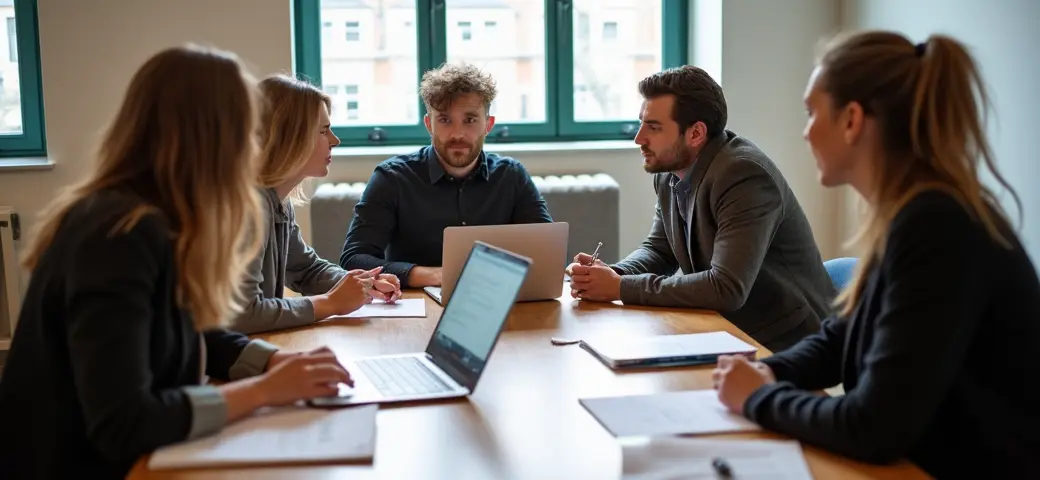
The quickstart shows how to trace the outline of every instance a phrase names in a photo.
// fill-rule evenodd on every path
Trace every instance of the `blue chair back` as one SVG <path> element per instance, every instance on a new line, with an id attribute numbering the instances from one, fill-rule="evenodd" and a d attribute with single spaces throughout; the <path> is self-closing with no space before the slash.
<path id="1" fill-rule="evenodd" d="M 850 257 L 842 257 L 825 261 L 824 265 L 836 289 L 843 290 L 851 279 L 858 258 Z"/>

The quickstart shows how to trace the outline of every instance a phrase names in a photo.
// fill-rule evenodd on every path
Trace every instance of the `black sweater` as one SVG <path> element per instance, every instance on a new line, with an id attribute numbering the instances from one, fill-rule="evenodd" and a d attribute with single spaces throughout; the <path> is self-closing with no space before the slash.
<path id="1" fill-rule="evenodd" d="M 1010 251 L 995 243 L 959 203 L 945 193 L 929 192 L 917 196 L 894 218 L 880 265 L 870 273 L 860 301 L 849 319 L 827 319 L 822 330 L 791 348 L 763 360 L 774 372 L 778 382 L 756 390 L 744 405 L 746 416 L 766 428 L 856 459 L 874 463 L 887 463 L 906 458 L 939 479 L 972 472 L 981 473 L 988 478 L 1029 478 L 1040 473 L 1040 389 L 1036 384 L 1040 370 L 1035 354 L 1040 348 L 1040 286 L 1034 267 L 1016 237 Z M 806 392 L 832 386 L 844 382 L 845 396 L 828 397 Z"/>
<path id="2" fill-rule="evenodd" d="M 171 234 L 158 214 L 146 216 L 128 233 L 111 235 L 114 224 L 139 203 L 135 196 L 113 192 L 93 195 L 72 209 L 32 276 L 0 384 L 0 477 L 14 479 L 37 478 L 123 478 L 139 457 L 161 446 L 212 433 L 226 422 L 226 408 L 221 394 L 213 386 L 201 385 L 203 366 L 207 375 L 224 380 L 262 372 L 274 348 L 227 331 L 211 331 L 202 336 L 195 330 L 189 313 L 176 307 L 174 292 L 176 274 Z"/>

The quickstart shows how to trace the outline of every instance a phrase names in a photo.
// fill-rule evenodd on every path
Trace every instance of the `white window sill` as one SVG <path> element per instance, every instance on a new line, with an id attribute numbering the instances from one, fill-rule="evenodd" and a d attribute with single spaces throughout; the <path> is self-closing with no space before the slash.
<path id="1" fill-rule="evenodd" d="M 616 151 L 633 150 L 640 148 L 631 140 L 605 140 L 599 141 L 501 143 L 485 143 L 484 148 L 487 152 L 509 155 L 521 153 L 546 154 L 556 154 L 574 152 Z M 416 151 L 426 145 L 401 145 L 397 146 L 369 146 L 337 147 L 332 150 L 333 157 L 339 159 L 349 159 L 353 157 L 380 157 L 387 158 Z"/>
<path id="2" fill-rule="evenodd" d="M 31 157 L 19 158 L 15 157 L 13 158 L 0 158 L 0 172 L 21 171 L 29 171 L 52 170 L 55 164 L 52 160 L 46 157 Z"/>

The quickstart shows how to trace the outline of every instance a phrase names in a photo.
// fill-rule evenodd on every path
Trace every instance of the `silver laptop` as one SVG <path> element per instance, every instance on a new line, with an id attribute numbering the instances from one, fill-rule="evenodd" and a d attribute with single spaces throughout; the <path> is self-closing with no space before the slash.
<path id="1" fill-rule="evenodd" d="M 319 407 L 374 403 L 385 403 L 461 397 L 473 392 L 497 341 L 531 265 L 530 259 L 482 242 L 476 242 L 471 248 L 459 278 L 455 293 L 445 307 L 425 351 L 421 353 L 364 357 L 344 362 L 355 383 L 353 390 L 342 385 L 339 396 L 311 400 L 311 405 Z"/>
<path id="2" fill-rule="evenodd" d="M 443 235 L 442 282 L 440 287 L 428 287 L 424 290 L 436 301 L 443 304 L 450 299 L 471 246 L 478 241 L 517 253 L 532 260 L 531 270 L 517 297 L 519 302 L 556 299 L 562 294 L 564 271 L 568 262 L 567 253 L 569 226 L 566 222 L 550 223 L 511 224 L 453 227 L 445 228 Z"/>

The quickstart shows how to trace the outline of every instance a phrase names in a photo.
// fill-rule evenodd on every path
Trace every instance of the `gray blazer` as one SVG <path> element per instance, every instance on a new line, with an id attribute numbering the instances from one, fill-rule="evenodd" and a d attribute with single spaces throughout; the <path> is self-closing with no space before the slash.
<path id="1" fill-rule="evenodd" d="M 762 345 L 774 352 L 785 349 L 807 335 L 819 331 L 821 320 L 830 314 L 830 302 L 836 292 L 825 269 L 810 226 L 795 196 L 774 164 L 757 146 L 729 131 L 725 131 L 705 146 L 689 172 L 688 228 L 680 217 L 671 173 L 655 174 L 653 181 L 659 199 L 651 230 L 642 246 L 612 267 L 621 275 L 621 301 L 627 304 L 697 308 L 717 311 Z"/>
<path id="2" fill-rule="evenodd" d="M 303 240 L 295 220 L 295 213 L 291 203 L 280 200 L 274 189 L 264 189 L 261 194 L 265 212 L 266 223 L 265 240 L 260 252 L 251 264 L 243 286 L 248 303 L 242 313 L 233 319 L 229 329 L 247 334 L 290 328 L 314 323 L 316 319 L 311 301 L 303 297 L 283 297 L 285 287 L 306 296 L 326 293 L 347 273 L 339 267 L 321 258 Z"/>

